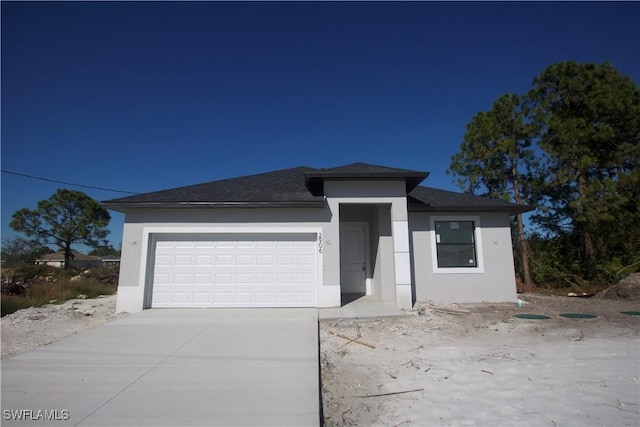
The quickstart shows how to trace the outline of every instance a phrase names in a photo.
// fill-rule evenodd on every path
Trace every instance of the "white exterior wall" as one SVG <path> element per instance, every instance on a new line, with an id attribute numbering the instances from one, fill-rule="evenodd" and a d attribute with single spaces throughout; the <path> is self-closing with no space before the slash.
<path id="1" fill-rule="evenodd" d="M 149 281 L 148 258 L 152 255 L 151 238 L 152 234 L 291 232 L 315 233 L 322 235 L 322 252 L 318 256 L 319 264 L 317 302 L 319 307 L 335 307 L 341 304 L 340 271 L 340 204 L 369 205 L 365 218 L 370 226 L 370 239 L 377 239 L 377 247 L 369 261 L 374 272 L 370 278 L 373 291 L 381 300 L 394 301 L 399 308 L 411 308 L 414 299 L 447 302 L 516 301 L 515 277 L 508 214 L 491 213 L 483 214 L 436 214 L 441 219 L 477 219 L 479 270 L 462 272 L 440 271 L 434 267 L 432 254 L 435 250 L 431 230 L 434 215 L 426 213 L 407 213 L 405 182 L 401 181 L 326 181 L 324 185 L 328 207 L 315 209 L 275 208 L 194 208 L 162 209 L 131 209 L 126 213 L 123 235 L 117 308 L 119 312 L 136 312 L 142 310 L 145 302 L 145 284 Z"/>
<path id="2" fill-rule="evenodd" d="M 408 218 L 406 196 L 406 186 L 404 181 L 324 181 L 324 191 L 331 210 L 334 214 L 331 219 L 331 227 L 326 229 L 326 235 L 325 244 L 336 246 L 339 241 L 339 225 L 340 219 L 338 215 L 340 204 L 386 204 L 391 206 L 391 210 L 393 257 L 393 280 L 387 282 L 383 280 L 380 284 L 382 300 L 389 298 L 391 293 L 395 292 L 395 299 L 397 307 L 411 309 L 412 303 L 411 269 L 409 251 Z M 336 259 L 327 260 L 327 264 L 338 267 L 325 271 L 325 283 L 336 283 L 339 296 L 340 267 L 339 249 L 331 252 Z M 389 272 L 390 268 L 382 269 Z"/>
<path id="3" fill-rule="evenodd" d="M 373 287 L 375 295 L 380 295 L 380 299 L 384 301 L 395 301 L 396 295 L 394 286 L 382 286 L 385 284 L 394 283 L 395 279 L 395 267 L 393 257 L 393 241 L 391 221 L 391 213 L 389 207 L 385 205 L 378 205 L 375 214 L 375 223 L 378 227 L 374 231 L 377 238 L 378 246 L 376 253 L 377 255 L 375 260 L 373 260 L 375 273 L 373 279 Z"/>
<path id="4" fill-rule="evenodd" d="M 327 259 L 332 260 L 335 256 L 331 253 L 338 250 L 324 244 L 326 228 L 331 226 L 329 219 L 333 214 L 327 209 L 202 209 L 143 209 L 131 210 L 125 214 L 117 305 L 117 312 L 137 312 L 143 309 L 145 298 L 145 284 L 149 281 L 148 261 L 152 251 L 150 238 L 151 234 L 182 233 L 218 233 L 287 232 L 322 233 L 323 237 L 322 251 L 319 255 L 320 270 L 318 274 L 318 307 L 340 306 L 339 280 L 337 284 L 337 298 L 334 287 L 323 286 L 327 281 L 322 279 L 325 270 L 330 270 Z M 339 257 L 337 269 L 339 270 Z"/>
<path id="5" fill-rule="evenodd" d="M 420 301 L 431 301 L 439 303 L 462 302 L 509 302 L 516 301 L 515 275 L 508 214 L 491 213 L 485 214 L 460 214 L 456 213 L 444 214 L 410 213 L 410 228 L 416 297 Z M 448 272 L 444 269 L 434 268 L 434 259 L 432 255 L 436 250 L 433 244 L 435 240 L 432 236 L 432 216 L 442 220 L 476 220 L 476 233 L 479 234 L 477 244 L 478 260 L 481 264 L 478 269 L 469 269 L 465 272 L 458 272 L 463 269 L 455 269 L 456 272 Z"/>

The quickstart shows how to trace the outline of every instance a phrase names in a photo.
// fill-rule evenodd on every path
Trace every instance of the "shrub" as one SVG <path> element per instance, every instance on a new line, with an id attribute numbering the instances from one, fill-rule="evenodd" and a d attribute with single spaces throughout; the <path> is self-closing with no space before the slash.
<path id="1" fill-rule="evenodd" d="M 28 285 L 23 295 L 2 295 L 1 304 L 1 317 L 21 309 L 31 307 L 38 307 L 54 301 L 59 304 L 82 295 L 88 298 L 95 298 L 101 295 L 108 295 L 116 293 L 117 285 L 117 280 L 105 280 L 105 274 L 100 273 L 99 268 L 94 277 L 91 273 L 72 277 L 75 272 L 69 273 L 60 273 L 61 269 L 43 266 L 31 266 L 15 275 L 21 277 Z M 54 280 L 48 281 L 43 278 L 55 276 Z M 3 282 L 5 275 L 3 270 Z M 115 277 L 111 274 L 110 278 Z"/>

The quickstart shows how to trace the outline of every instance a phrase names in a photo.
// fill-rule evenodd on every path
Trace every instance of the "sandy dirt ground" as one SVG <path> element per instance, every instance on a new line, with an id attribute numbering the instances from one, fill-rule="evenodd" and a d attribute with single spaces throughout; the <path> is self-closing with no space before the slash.
<path id="1" fill-rule="evenodd" d="M 0 318 L 1 330 L 1 355 L 2 359 L 40 347 L 59 340 L 65 337 L 102 324 L 123 316 L 115 313 L 116 295 L 93 299 L 75 299 L 69 300 L 62 304 L 51 304 L 36 308 L 24 309 Z"/>
<path id="2" fill-rule="evenodd" d="M 640 304 L 613 300 L 550 297 L 529 295 L 522 297 L 526 304 L 521 309 L 514 304 L 464 304 L 440 306 L 419 303 L 407 317 L 393 318 L 327 320 L 320 323 L 322 391 L 324 420 L 328 426 L 640 426 L 640 316 L 622 315 L 620 311 L 640 311 Z M 22 310 L 1 319 L 2 337 L 2 359 L 27 351 L 123 316 L 115 314 L 115 295 L 105 298 L 72 300 L 62 304 Z M 531 320 L 514 318 L 517 313 L 547 314 L 549 320 Z M 558 316 L 567 312 L 594 314 L 599 317 L 591 319 L 571 319 Z"/>
<path id="3" fill-rule="evenodd" d="M 526 303 L 521 309 L 515 304 L 462 304 L 443 306 L 418 304 L 410 317 L 401 318 L 322 320 L 320 328 L 323 408 L 326 425 L 331 426 L 630 426 L 640 426 L 640 316 L 623 315 L 620 311 L 640 311 L 640 304 L 613 300 L 526 295 L 521 297 Z M 518 313 L 546 314 L 551 318 L 546 320 L 530 320 L 513 317 Z M 560 313 L 596 314 L 598 318 L 576 319 L 560 317 Z"/>

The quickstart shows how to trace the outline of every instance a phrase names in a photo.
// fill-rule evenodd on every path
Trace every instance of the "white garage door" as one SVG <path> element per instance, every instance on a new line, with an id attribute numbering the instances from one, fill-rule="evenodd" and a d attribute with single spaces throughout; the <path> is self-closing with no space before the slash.
<path id="1" fill-rule="evenodd" d="M 166 307 L 316 307 L 318 252 L 315 234 L 270 234 L 253 234 L 182 235 L 178 237 L 166 235 L 156 236 L 153 265 L 151 306 L 155 308 Z"/>

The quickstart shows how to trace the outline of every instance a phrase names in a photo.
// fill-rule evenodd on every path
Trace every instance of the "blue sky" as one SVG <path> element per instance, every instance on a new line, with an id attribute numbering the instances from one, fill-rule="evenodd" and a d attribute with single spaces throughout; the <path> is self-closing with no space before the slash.
<path id="1" fill-rule="evenodd" d="M 2 2 L 2 100 L 1 165 L 5 170 L 74 183 L 141 193 L 298 166 L 333 167 L 356 161 L 432 172 L 424 185 L 457 191 L 446 171 L 473 114 L 487 109 L 502 93 L 526 93 L 536 75 L 552 63 L 569 60 L 600 63 L 609 61 L 622 73 L 640 82 L 640 3 L 565 2 L 561 3 L 519 2 L 185 2 Z M 19 236 L 8 225 L 14 212 L 51 196 L 59 188 L 77 189 L 100 201 L 126 195 L 1 174 L 2 239 Z M 112 211 L 110 243 L 119 247 L 124 215 Z"/>

